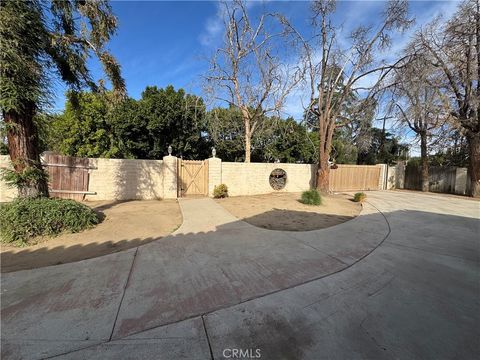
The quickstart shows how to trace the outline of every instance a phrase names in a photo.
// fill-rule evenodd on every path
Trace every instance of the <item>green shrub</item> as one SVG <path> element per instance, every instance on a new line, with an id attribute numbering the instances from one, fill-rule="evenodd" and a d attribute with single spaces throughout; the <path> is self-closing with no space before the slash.
<path id="1" fill-rule="evenodd" d="M 367 197 L 367 195 L 366 194 L 362 192 L 359 192 L 354 195 L 354 199 L 352 199 L 356 202 L 363 202 Z"/>
<path id="2" fill-rule="evenodd" d="M 320 205 L 322 202 L 321 196 L 319 192 L 315 189 L 311 189 L 313 190 L 304 191 L 301 196 L 301 200 L 300 200 L 303 204 L 312 205 Z"/>
<path id="3" fill-rule="evenodd" d="M 223 198 L 228 197 L 228 188 L 225 184 L 221 184 L 214 187 L 214 189 L 213 194 L 214 198 Z"/>
<path id="4" fill-rule="evenodd" d="M 42 181 L 47 183 L 48 179 L 48 174 L 42 168 L 40 164 L 33 162 L 18 161 L 18 163 L 22 163 L 23 167 L 23 170 L 19 172 L 13 169 L 7 168 L 0 168 L 0 179 L 4 181 L 7 186 L 16 188 L 22 197 L 30 196 L 32 188 L 35 188 L 35 185 Z"/>
<path id="5" fill-rule="evenodd" d="M 78 232 L 98 224 L 99 220 L 97 214 L 89 207 L 73 200 L 59 199 L 54 199 L 42 197 L 36 198 L 19 198 L 10 203 L 0 204 L 0 241 L 8 243 L 15 243 L 19 245 L 24 245 L 32 238 L 36 236 L 53 236 L 65 232 Z"/>

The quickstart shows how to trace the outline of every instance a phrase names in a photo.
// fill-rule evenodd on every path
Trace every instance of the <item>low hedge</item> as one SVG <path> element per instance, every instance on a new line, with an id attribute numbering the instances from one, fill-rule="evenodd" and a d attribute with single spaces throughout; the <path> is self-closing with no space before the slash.
<path id="1" fill-rule="evenodd" d="M 32 238 L 38 236 L 54 236 L 64 232 L 78 232 L 96 225 L 99 221 L 97 214 L 89 207 L 73 200 L 38 197 L 40 198 L 19 198 L 11 202 L 0 205 L 0 241 L 7 243 L 15 243 L 18 245 L 24 245 Z"/>

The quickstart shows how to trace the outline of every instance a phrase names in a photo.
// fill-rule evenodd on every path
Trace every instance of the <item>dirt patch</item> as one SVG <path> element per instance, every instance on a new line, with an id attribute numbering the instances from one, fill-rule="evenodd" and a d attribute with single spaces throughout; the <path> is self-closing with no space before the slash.
<path id="1" fill-rule="evenodd" d="M 1 244 L 1 272 L 8 272 L 35 268 L 72 262 L 104 255 L 138 246 L 156 240 L 169 234 L 180 226 L 182 218 L 180 209 L 177 200 L 150 201 L 96 202 L 89 202 L 85 203 L 99 213 L 103 221 L 95 228 L 74 234 L 63 234 L 57 237 L 49 238 L 37 238 L 38 244 L 19 248 Z"/>
<path id="2" fill-rule="evenodd" d="M 268 229 L 276 230 L 299 231 L 306 231 L 325 228 L 347 221 L 357 216 L 361 210 L 361 204 L 351 201 L 352 196 L 342 195 L 331 195 L 322 197 L 322 205 L 318 206 L 305 205 L 299 202 L 301 193 L 285 193 L 281 192 L 261 195 L 233 197 L 215 200 L 235 216 L 253 225 Z"/>

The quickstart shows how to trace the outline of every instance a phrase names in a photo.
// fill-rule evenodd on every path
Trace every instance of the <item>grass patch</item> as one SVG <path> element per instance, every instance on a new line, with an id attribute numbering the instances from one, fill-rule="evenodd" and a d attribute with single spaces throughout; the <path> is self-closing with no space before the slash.
<path id="1" fill-rule="evenodd" d="M 90 207 L 73 200 L 61 199 L 55 199 L 41 197 L 37 198 L 20 198 L 8 203 L 0 205 L 0 241 L 21 246 L 28 244 L 29 240 L 37 236 L 54 236 L 64 232 L 70 232 L 75 233 L 94 226 L 100 221 L 97 215 Z"/>
<path id="2" fill-rule="evenodd" d="M 305 191 L 302 193 L 300 202 L 304 204 L 311 205 L 321 205 L 322 201 L 321 195 L 320 194 L 316 189 L 312 189 L 312 190 Z"/>

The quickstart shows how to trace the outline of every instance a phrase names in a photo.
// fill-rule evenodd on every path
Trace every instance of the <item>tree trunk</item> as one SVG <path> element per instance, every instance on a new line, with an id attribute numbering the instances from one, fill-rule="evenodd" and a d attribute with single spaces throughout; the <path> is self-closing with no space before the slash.
<path id="1" fill-rule="evenodd" d="M 14 111 L 4 112 L 3 116 L 7 131 L 8 150 L 15 173 L 22 174 L 27 167 L 31 167 L 37 175 L 32 181 L 28 181 L 26 185 L 19 187 L 20 196 L 48 196 L 48 184 L 45 176 L 40 176 L 45 174 L 40 162 L 40 155 L 38 151 L 38 142 L 37 133 L 33 119 L 35 111 L 33 104 L 21 115 Z"/>
<path id="2" fill-rule="evenodd" d="M 328 130 L 328 126 L 327 117 L 325 114 L 320 114 L 319 119 L 319 149 L 318 166 L 316 180 L 316 187 L 319 192 L 326 194 L 329 192 L 329 174 L 330 168 L 328 163 L 330 156 L 330 150 L 331 140 L 333 133 L 329 134 Z"/>
<path id="3" fill-rule="evenodd" d="M 248 134 L 246 131 L 245 136 L 245 158 L 244 162 L 249 163 L 250 163 L 251 159 L 251 135 L 250 131 Z"/>
<path id="4" fill-rule="evenodd" d="M 319 161 L 316 179 L 316 187 L 318 191 L 325 194 L 329 192 L 329 176 L 330 168 L 328 162 L 328 156 L 327 158 Z"/>
<path id="5" fill-rule="evenodd" d="M 429 165 L 428 161 L 427 140 L 427 135 L 425 131 L 420 132 L 421 148 L 421 162 L 422 184 L 422 191 L 424 192 L 428 192 L 429 190 Z"/>
<path id="6" fill-rule="evenodd" d="M 241 107 L 241 110 L 243 118 L 245 130 L 245 157 L 244 162 L 249 163 L 250 163 L 251 159 L 251 140 L 252 134 L 250 120 L 250 116 L 248 112 L 248 109 L 244 107 Z"/>
<path id="7" fill-rule="evenodd" d="M 477 133 L 469 133 L 466 135 L 469 147 L 469 160 L 470 158 L 469 166 L 470 188 L 470 196 L 476 197 L 480 197 L 480 133 L 476 132 Z"/>

